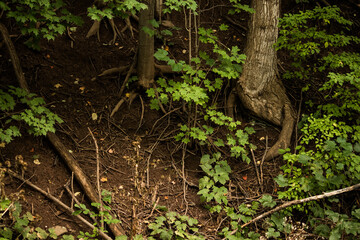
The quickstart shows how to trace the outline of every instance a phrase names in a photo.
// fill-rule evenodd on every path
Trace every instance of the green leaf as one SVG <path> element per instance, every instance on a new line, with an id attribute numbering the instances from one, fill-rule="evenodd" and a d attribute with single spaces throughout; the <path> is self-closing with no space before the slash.
<path id="1" fill-rule="evenodd" d="M 337 227 L 331 231 L 329 238 L 329 240 L 337 240 L 341 239 L 341 234 L 342 236 L 340 229 Z"/>
<path id="2" fill-rule="evenodd" d="M 299 155 L 298 160 L 299 162 L 303 164 L 307 164 L 311 159 L 311 157 L 307 155 L 302 153 L 302 154 Z"/>
<path id="3" fill-rule="evenodd" d="M 289 185 L 288 180 L 288 179 L 283 176 L 285 175 L 279 175 L 273 180 L 275 180 L 277 184 L 281 187 L 287 187 Z"/>
<path id="4" fill-rule="evenodd" d="M 219 27 L 219 28 L 221 31 L 225 31 L 228 30 L 229 26 L 225 24 L 221 24 Z"/>
<path id="5" fill-rule="evenodd" d="M 129 238 L 125 235 L 120 235 L 122 236 L 118 236 L 114 239 L 117 240 L 126 240 Z"/>
<path id="6" fill-rule="evenodd" d="M 326 141 L 325 142 L 324 149 L 325 151 L 329 151 L 330 152 L 335 150 L 336 148 L 336 143 L 334 141 L 328 140 Z"/>
<path id="7" fill-rule="evenodd" d="M 158 49 L 155 53 L 154 56 L 157 60 L 162 61 L 168 61 L 169 57 L 168 56 L 168 52 L 166 50 L 162 49 Z"/>
<path id="8" fill-rule="evenodd" d="M 259 201 L 264 207 L 268 207 L 273 208 L 276 204 L 276 203 L 273 199 L 271 195 L 265 194 Z"/>
<path id="9" fill-rule="evenodd" d="M 154 19 L 152 19 L 149 21 L 151 25 L 155 28 L 158 28 L 159 26 L 159 22 Z"/>
<path id="10" fill-rule="evenodd" d="M 266 231 L 266 236 L 269 238 L 273 238 L 278 239 L 276 238 L 280 237 L 280 233 L 278 232 L 273 228 L 269 228 L 267 232 Z"/>
<path id="11" fill-rule="evenodd" d="M 37 227 L 35 230 L 37 231 L 37 236 L 41 239 L 46 239 L 49 235 L 46 231 L 41 228 Z"/>
<path id="12" fill-rule="evenodd" d="M 357 141 L 354 145 L 354 151 L 358 153 L 360 153 L 360 143 L 358 142 Z"/>
<path id="13" fill-rule="evenodd" d="M 214 141 L 214 145 L 218 147 L 224 147 L 225 145 L 224 146 L 224 141 L 222 139 L 218 138 L 216 139 L 218 140 Z"/>

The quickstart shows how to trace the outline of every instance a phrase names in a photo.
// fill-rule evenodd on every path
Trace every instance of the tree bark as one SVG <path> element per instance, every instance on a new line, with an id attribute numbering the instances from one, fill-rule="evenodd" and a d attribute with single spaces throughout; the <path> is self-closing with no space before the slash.
<path id="1" fill-rule="evenodd" d="M 149 88 L 151 84 L 154 80 L 155 67 L 154 62 L 154 36 L 151 36 L 142 29 L 145 27 L 150 29 L 154 29 L 150 22 L 150 20 L 154 19 L 154 14 L 155 0 L 146 0 L 148 7 L 147 9 L 141 11 L 139 17 L 139 49 L 138 54 L 137 69 L 139 81 L 140 85 L 146 88 Z"/>
<path id="2" fill-rule="evenodd" d="M 251 111 L 256 115 L 278 126 L 282 126 L 282 130 L 278 139 L 274 146 L 268 151 L 265 159 L 270 159 L 279 155 L 279 148 L 287 148 L 290 144 L 291 136 L 295 121 L 295 113 L 288 98 L 284 87 L 281 81 L 278 77 L 277 68 L 277 60 L 276 51 L 274 45 L 276 43 L 278 35 L 278 23 L 280 7 L 279 0 L 252 0 L 252 8 L 256 11 L 251 17 L 245 52 L 247 59 L 243 67 L 243 71 L 236 87 L 237 92 L 245 108 Z"/>

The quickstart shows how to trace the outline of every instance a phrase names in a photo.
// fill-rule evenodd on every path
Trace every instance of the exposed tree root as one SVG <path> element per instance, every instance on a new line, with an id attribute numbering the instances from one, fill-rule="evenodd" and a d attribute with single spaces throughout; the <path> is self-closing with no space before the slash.
<path id="1" fill-rule="evenodd" d="M 291 106 L 287 103 L 284 107 L 284 119 L 282 125 L 282 129 L 278 138 L 277 142 L 268 150 L 266 155 L 265 156 L 265 160 L 269 160 L 276 157 L 280 155 L 279 150 L 281 149 L 285 149 L 289 147 L 291 140 L 291 138 L 295 123 L 295 119 L 293 115 L 293 111 Z"/>
<path id="2" fill-rule="evenodd" d="M 83 189 L 85 193 L 92 202 L 98 202 L 102 201 L 98 197 L 95 190 L 93 188 L 91 183 L 74 158 L 69 152 L 68 150 L 60 140 L 54 133 L 48 132 L 47 137 L 52 144 L 64 160 L 70 169 L 74 173 L 77 180 Z M 16 76 L 18 80 L 20 87 L 29 92 L 30 92 L 22 70 L 19 59 L 16 52 L 15 48 L 10 38 L 7 30 L 4 25 L 0 23 L 0 30 L 10 55 Z M 111 224 L 109 226 L 112 232 L 116 236 L 123 235 L 124 231 L 119 224 Z"/>
<path id="3" fill-rule="evenodd" d="M 137 29 L 132 27 L 129 17 L 124 19 L 126 20 L 125 21 L 126 25 L 121 31 L 121 33 L 125 32 L 128 28 L 129 29 L 133 38 L 134 38 L 134 31 L 138 32 L 138 30 Z M 138 19 L 137 17 L 134 19 Z"/>
<path id="4" fill-rule="evenodd" d="M 114 20 L 113 19 L 109 19 L 110 24 L 112 28 L 113 33 L 113 37 L 112 42 L 111 40 L 109 44 L 114 44 L 116 42 L 116 38 L 119 36 L 121 36 L 121 33 L 114 22 Z"/>
<path id="5" fill-rule="evenodd" d="M 160 65 L 155 63 L 155 68 L 159 70 L 161 72 L 159 73 L 165 74 L 167 74 L 176 73 L 172 70 L 171 66 L 167 65 Z M 156 74 L 160 74 L 158 73 L 156 73 Z"/>
<path id="6" fill-rule="evenodd" d="M 236 92 L 233 90 L 232 90 L 229 95 L 227 99 L 226 100 L 225 109 L 225 113 L 226 115 L 235 119 L 234 108 L 235 110 L 236 100 Z"/>
<path id="7" fill-rule="evenodd" d="M 88 32 L 86 36 L 86 38 L 88 38 L 96 34 L 98 39 L 98 41 L 100 41 L 100 37 L 99 32 L 101 20 L 100 21 L 96 20 L 94 20 L 93 24 Z"/>
<path id="8" fill-rule="evenodd" d="M 121 75 L 125 73 L 129 68 L 129 66 L 119 66 L 121 67 L 117 67 L 109 69 L 108 69 L 104 71 L 95 77 L 94 77 L 90 80 L 94 81 L 98 78 L 101 77 L 114 74 L 119 74 Z"/>
<path id="9" fill-rule="evenodd" d="M 112 111 L 110 115 L 111 118 L 119 109 L 126 100 L 125 101 L 126 97 L 122 97 L 124 98 L 121 98 L 119 102 L 116 105 Z M 138 94 L 139 93 L 131 92 L 129 96 L 129 104 L 133 103 L 132 102 Z"/>
<path id="10" fill-rule="evenodd" d="M 251 16 L 245 52 L 247 59 L 244 65 L 242 74 L 237 84 L 236 89 L 243 106 L 259 117 L 274 124 L 282 127 L 281 133 L 275 145 L 270 148 L 265 157 L 266 161 L 279 155 L 279 149 L 286 148 L 290 145 L 293 129 L 295 122 L 295 114 L 285 89 L 277 73 L 277 60 L 276 49 L 273 47 L 277 40 L 278 32 L 278 20 L 280 13 L 280 0 L 269 0 L 267 1 L 252 1 L 252 8 L 256 11 Z"/>

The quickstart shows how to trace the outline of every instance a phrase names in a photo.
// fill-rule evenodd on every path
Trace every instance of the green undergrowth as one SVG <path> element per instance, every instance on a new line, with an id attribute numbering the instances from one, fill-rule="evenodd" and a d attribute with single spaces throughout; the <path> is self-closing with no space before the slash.
<path id="1" fill-rule="evenodd" d="M 35 0 L 14 0 L 10 1 L 0 1 L 0 8 L 1 16 L 4 12 L 6 17 L 14 20 L 20 29 L 21 34 L 27 38 L 25 44 L 29 47 L 36 50 L 40 50 L 40 39 L 54 40 L 57 36 L 65 33 L 68 27 L 72 27 L 72 31 L 76 31 L 76 26 L 81 25 L 83 22 L 81 18 L 72 14 L 67 10 L 65 1 L 59 0 L 43 0 L 39 1 Z"/>
<path id="2" fill-rule="evenodd" d="M 47 134 L 47 132 L 55 132 L 55 124 L 63 122 L 59 116 L 47 108 L 44 99 L 33 93 L 28 93 L 23 89 L 10 86 L 5 90 L 0 89 L 0 111 L 3 115 L 0 119 L 1 126 L 0 127 L 0 142 L 9 143 L 16 137 L 21 137 L 21 128 L 25 128 L 29 133 L 35 136 L 43 136 Z"/>
<path id="3" fill-rule="evenodd" d="M 274 179 L 278 186 L 277 192 L 270 194 L 264 193 L 256 199 L 240 202 L 228 201 L 232 169 L 229 164 L 230 159 L 243 163 L 250 164 L 249 151 L 257 148 L 248 140 L 255 130 L 226 115 L 219 103 L 219 97 L 227 86 L 239 79 L 246 57 L 237 46 L 227 46 L 219 40 L 216 34 L 229 28 L 226 24 L 219 25 L 216 29 L 199 27 L 196 32 L 197 40 L 208 49 L 190 57 L 190 62 L 174 59 L 166 48 L 158 49 L 154 55 L 157 61 L 169 65 L 176 74 L 156 79 L 153 87 L 147 90 L 151 108 L 168 113 L 176 108 L 181 109 L 179 116 L 182 122 L 175 131 L 174 139 L 185 148 L 194 144 L 201 150 L 200 163 L 203 174 L 199 181 L 199 196 L 211 215 L 221 219 L 218 229 L 219 236 L 224 239 L 258 239 L 262 237 L 282 239 L 295 233 L 298 216 L 302 216 L 302 230 L 329 239 L 357 239 L 360 233 L 360 209 L 353 198 L 340 196 L 293 206 L 271 214 L 255 227 L 245 225 L 261 214 L 273 209 L 285 201 L 300 199 L 360 183 L 360 54 L 350 49 L 360 43 L 360 38 L 350 35 L 352 23 L 343 17 L 339 7 L 327 6 L 285 15 L 279 21 L 279 39 L 276 45 L 277 50 L 285 52 L 290 59 L 288 69 L 282 77 L 288 81 L 303 85 L 303 92 L 317 93 L 323 97 L 319 100 L 309 97 L 297 128 L 300 138 L 295 149 L 282 149 L 284 163 L 281 169 L 282 173 Z M 0 90 L 0 107 L 5 116 L 0 131 L 0 140 L 7 143 L 20 134 L 18 122 L 26 123 L 28 131 L 35 135 L 44 135 L 48 131 L 54 131 L 54 124 L 62 120 L 46 108 L 42 99 L 10 86 L 6 91 Z M 167 210 L 158 214 L 147 226 L 148 236 L 137 235 L 132 239 L 206 239 L 196 219 Z M 30 227 L 33 219 L 30 213 L 22 214 L 20 204 L 3 197 L 1 203 L 1 214 L 9 213 L 10 225 L 0 232 L 4 239 L 19 235 L 26 239 L 49 237 L 56 239 L 52 232 Z M 107 1 L 107 8 L 101 10 L 94 7 L 89 8 L 89 16 L 96 20 L 106 17 L 111 18 L 117 16 L 126 17 L 131 13 L 146 8 L 142 3 L 132 0 L 122 1 Z M 98 204 L 91 204 L 95 211 L 89 209 L 84 205 L 79 205 L 76 214 L 87 214 L 106 223 L 120 223 L 109 215 L 110 207 L 103 208 Z M 165 1 L 165 13 L 185 10 L 197 15 L 198 6 L 195 0 L 182 1 Z M 156 35 L 163 40 L 179 28 L 159 31 L 160 23 L 152 19 L 152 25 L 155 29 L 140 29 L 151 35 Z M 233 7 L 230 14 L 246 11 L 253 14 L 252 9 L 236 0 L 232 0 Z M 101 228 L 97 219 L 93 232 L 80 232 L 79 238 L 96 239 Z M 106 203 L 110 206 L 110 194 L 106 191 L 103 196 Z M 0 0 L 0 7 L 8 11 L 7 5 Z M 116 239 L 128 239 L 125 235 Z M 296 1 L 301 4 L 309 1 Z M 74 236 L 62 236 L 70 239 Z"/>

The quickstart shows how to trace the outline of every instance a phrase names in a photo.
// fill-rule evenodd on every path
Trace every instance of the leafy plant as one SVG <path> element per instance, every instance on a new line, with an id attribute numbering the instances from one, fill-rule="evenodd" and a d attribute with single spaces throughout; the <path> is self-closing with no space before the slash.
<path id="1" fill-rule="evenodd" d="M 87 208 L 85 204 L 75 204 L 75 206 L 79 209 L 72 214 L 76 215 L 83 214 L 88 215 L 92 218 L 97 218 L 104 223 L 109 224 L 116 224 L 120 222 L 120 220 L 113 218 L 111 214 L 110 213 L 111 209 L 110 207 L 106 205 L 102 205 L 99 203 L 91 203 L 91 206 L 95 207 L 97 210 L 97 212 L 92 211 Z M 78 238 L 87 239 L 91 239 L 97 237 L 99 233 L 99 230 L 107 234 L 107 230 L 100 226 L 98 226 L 98 223 L 94 223 L 95 228 L 94 228 L 92 233 L 80 231 Z M 101 194 L 104 202 L 110 204 L 112 200 L 111 196 L 111 192 L 107 191 L 108 190 L 103 190 Z"/>
<path id="2" fill-rule="evenodd" d="M 171 66 L 173 72 L 182 72 L 181 81 L 176 81 L 171 79 L 159 78 L 156 82 L 156 88 L 151 88 L 146 91 L 151 100 L 150 108 L 159 110 L 161 106 L 178 102 L 182 102 L 195 111 L 191 114 L 202 117 L 208 124 L 199 125 L 190 123 L 180 125 L 180 131 L 175 137 L 176 140 L 181 141 L 186 144 L 194 140 L 198 141 L 202 145 L 206 144 L 220 147 L 229 146 L 231 150 L 231 156 L 240 157 L 247 162 L 251 161 L 247 156 L 247 150 L 244 148 L 249 144 L 248 139 L 248 135 L 254 133 L 253 128 L 237 129 L 242 124 L 238 121 L 235 121 L 231 118 L 209 106 L 209 100 L 212 93 L 220 90 L 223 86 L 224 78 L 229 80 L 239 78 L 242 69 L 241 66 L 245 59 L 245 55 L 239 54 L 239 50 L 236 46 L 231 48 L 225 49 L 221 48 L 218 40 L 211 29 L 207 29 L 199 28 L 199 40 L 204 43 L 214 45 L 213 53 L 217 55 L 217 61 L 213 59 L 205 52 L 199 52 L 199 57 L 192 58 L 192 62 L 195 66 L 186 63 L 182 60 L 176 62 L 174 59 L 170 58 L 168 52 L 163 49 L 159 49 L 154 55 L 157 60 L 164 61 Z M 210 141 L 215 132 L 213 125 L 218 126 L 223 126 L 233 133 L 227 135 L 226 139 L 216 138 L 215 141 Z M 213 81 L 208 78 L 209 71 L 202 69 L 204 65 L 209 67 L 213 73 L 217 75 Z"/>
<path id="3" fill-rule="evenodd" d="M 185 215 L 181 215 L 175 212 L 166 212 L 165 216 L 161 216 L 157 217 L 153 223 L 150 223 L 148 227 L 153 231 L 149 234 L 152 236 L 159 236 L 160 239 L 165 240 L 169 240 L 174 238 L 180 240 L 185 239 L 200 240 L 206 238 L 198 233 L 198 228 L 197 226 L 198 222 L 196 219 L 189 217 Z M 148 240 L 155 240 L 155 237 L 149 237 Z"/>
<path id="4" fill-rule="evenodd" d="M 302 117 L 299 126 L 302 136 L 296 154 L 291 153 L 289 149 L 283 151 L 286 164 L 282 166 L 283 174 L 279 175 L 275 180 L 283 190 L 278 192 L 279 199 L 298 199 L 349 186 L 358 183 L 360 178 L 360 135 L 359 126 L 360 106 L 359 98 L 360 80 L 359 65 L 360 61 L 359 54 L 344 51 L 342 47 L 355 43 L 360 43 L 360 39 L 346 34 L 352 23 L 341 16 L 340 9 L 335 6 L 323 8 L 319 7 L 296 14 L 286 14 L 280 22 L 280 35 L 277 49 L 286 49 L 292 58 L 292 70 L 285 73 L 284 78 L 307 80 L 321 75 L 325 81 L 317 88 L 324 96 L 323 103 L 318 106 L 314 113 Z M 345 235 L 358 236 L 359 219 L 355 216 L 359 209 L 352 208 L 352 216 L 335 212 L 332 203 L 339 201 L 337 197 L 325 202 L 312 202 L 302 206 L 296 206 L 297 209 L 309 213 L 308 221 L 319 235 L 333 239 L 339 239 Z M 329 33 L 329 24 L 344 28 L 336 33 Z M 309 83 L 303 90 L 307 91 L 312 87 Z M 312 62 L 316 59 L 315 64 L 309 65 L 310 58 Z"/>
<path id="5" fill-rule="evenodd" d="M 40 1 L 32 0 L 13 0 L 11 1 L 0 1 L 0 10 L 5 11 L 7 17 L 14 19 L 20 28 L 22 34 L 30 37 L 25 43 L 25 44 L 33 49 L 40 50 L 39 41 L 44 38 L 48 40 L 54 40 L 57 35 L 61 35 L 66 31 L 66 27 L 73 24 L 78 25 L 82 24 L 81 18 L 73 15 L 64 7 L 66 6 L 62 0 L 44 0 Z"/>
<path id="6" fill-rule="evenodd" d="M 9 86 L 8 91 L 0 90 L 0 111 L 5 115 L 0 119 L 2 122 L 2 126 L 0 129 L 0 141 L 3 142 L 8 143 L 12 141 L 14 137 L 21 136 L 20 130 L 17 125 L 13 125 L 15 121 L 26 124 L 28 132 L 36 136 L 45 135 L 49 132 L 55 132 L 54 124 L 63 122 L 59 116 L 55 114 L 45 107 L 45 101 L 41 98 L 32 93 L 27 93 L 24 89 Z M 25 107 L 22 110 L 21 107 Z"/>
<path id="7" fill-rule="evenodd" d="M 2 215 L 6 213 L 4 212 L 8 210 L 10 218 L 4 228 L 0 229 L 0 240 L 12 239 L 16 236 L 17 240 L 20 236 L 24 239 L 30 240 L 39 239 L 58 239 L 58 237 L 55 233 L 53 228 L 46 230 L 39 227 L 34 227 L 32 226 L 36 218 L 29 212 L 22 214 L 22 208 L 20 203 L 16 201 L 12 201 L 6 198 L 2 198 L 0 201 L 0 212 Z M 65 235 L 60 239 L 67 240 L 74 239 L 71 235 Z M 3 218 L 1 218 L 2 221 L 7 221 Z"/>
<path id="8" fill-rule="evenodd" d="M 105 17 L 111 19 L 117 16 L 124 18 L 129 17 L 129 15 L 133 14 L 134 15 L 141 10 L 146 9 L 147 5 L 139 1 L 135 0 L 102 0 L 103 4 L 101 5 L 99 9 L 96 5 L 92 5 L 94 6 L 88 8 L 88 15 L 91 19 L 100 21 L 101 19 Z"/>
<path id="9" fill-rule="evenodd" d="M 207 176 L 205 176 L 199 180 L 199 190 L 198 194 L 207 202 L 214 200 L 219 204 L 227 205 L 228 201 L 226 195 L 227 197 L 227 188 L 224 186 L 227 181 L 229 181 L 229 176 L 231 169 L 227 162 L 223 160 L 220 160 L 222 154 L 218 153 L 214 153 L 212 158 L 208 155 L 202 155 L 200 166 Z M 218 211 L 222 210 L 218 207 L 216 207 L 211 209 L 211 211 Z"/>

